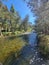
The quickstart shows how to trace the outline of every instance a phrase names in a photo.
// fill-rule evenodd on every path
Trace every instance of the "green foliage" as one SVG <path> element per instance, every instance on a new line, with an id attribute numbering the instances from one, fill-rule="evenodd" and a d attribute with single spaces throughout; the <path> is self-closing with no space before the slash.
<path id="1" fill-rule="evenodd" d="M 17 12 L 16 13 L 13 6 L 11 6 L 11 12 L 8 11 L 7 7 L 5 5 L 0 7 L 0 22 L 1 24 L 0 25 L 1 25 L 1 28 L 2 28 L 7 31 L 6 32 L 8 31 L 8 32 L 15 32 L 15 30 L 17 30 L 18 27 L 17 27 L 17 24 L 19 26 L 19 22 L 20 22 L 19 20 L 20 20 L 20 17 Z M 13 13 L 12 11 L 14 11 Z M 3 4 L 2 4 L 3 5 Z M 12 13 L 11 13 L 12 12 Z"/>
<path id="2" fill-rule="evenodd" d="M 9 12 L 7 6 L 4 5 L 4 6 L 2 6 L 3 5 L 2 2 L 0 3 L 0 34 L 1 34 L 1 30 L 3 30 L 3 35 L 6 34 L 6 32 L 12 32 L 12 33 L 15 33 L 15 32 L 17 33 L 16 31 L 20 31 L 18 32 L 19 35 L 19 32 L 25 32 L 29 30 L 30 31 L 29 29 L 31 29 L 30 25 L 28 25 L 29 23 L 28 21 L 29 20 L 29 16 L 27 14 L 26 17 L 23 20 L 21 20 L 20 16 L 19 16 L 19 13 L 15 11 L 13 4 L 11 7 Z M 5 33 L 4 33 L 5 32 Z"/>
<path id="3" fill-rule="evenodd" d="M 46 56 L 49 55 L 49 36 L 45 35 L 47 36 L 43 35 L 40 35 L 39 40 L 40 38 L 39 43 L 39 50 L 42 54 Z"/>
<path id="4" fill-rule="evenodd" d="M 10 11 L 10 12 L 14 13 L 15 12 L 14 7 L 12 4 Z"/>
<path id="5" fill-rule="evenodd" d="M 27 14 L 26 16 L 23 20 L 19 28 L 20 32 L 21 31 L 27 32 L 28 30 L 28 32 L 32 30 L 29 29 L 32 29 L 32 25 L 29 24 L 28 19 L 29 21 L 29 16 Z M 30 28 L 30 26 L 31 26 L 31 27 Z"/>
<path id="6" fill-rule="evenodd" d="M 42 7 L 39 8 L 40 10 L 38 10 L 39 13 L 36 14 L 40 15 L 37 17 L 37 20 L 36 20 L 36 25 L 35 25 L 35 28 L 37 32 L 39 33 L 39 32 L 42 32 L 43 34 L 49 34 L 49 1 L 47 0 L 47 2 L 44 3 L 44 5 L 42 5 Z M 46 4 L 45 4 L 46 3 Z"/>

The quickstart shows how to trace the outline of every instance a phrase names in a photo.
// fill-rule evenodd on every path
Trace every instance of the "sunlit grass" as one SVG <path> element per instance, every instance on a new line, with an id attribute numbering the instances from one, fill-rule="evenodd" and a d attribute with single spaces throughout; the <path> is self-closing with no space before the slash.
<path id="1" fill-rule="evenodd" d="M 23 39 L 18 38 L 8 39 L 10 38 L 5 39 L 7 38 L 0 38 L 0 62 L 4 62 L 6 58 L 10 55 L 11 52 L 15 52 L 13 53 L 20 51 L 21 48 L 25 45 L 24 41 L 21 40 Z"/>

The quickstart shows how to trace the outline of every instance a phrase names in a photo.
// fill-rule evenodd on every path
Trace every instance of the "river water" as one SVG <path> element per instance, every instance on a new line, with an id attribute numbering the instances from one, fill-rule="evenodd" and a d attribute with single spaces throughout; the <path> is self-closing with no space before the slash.
<path id="1" fill-rule="evenodd" d="M 49 65 L 49 60 L 45 60 L 41 55 L 38 50 L 37 43 L 37 33 L 31 33 L 28 37 L 28 41 L 29 39 L 28 44 L 28 45 L 24 47 L 21 51 L 21 55 L 15 60 L 13 65 Z"/>

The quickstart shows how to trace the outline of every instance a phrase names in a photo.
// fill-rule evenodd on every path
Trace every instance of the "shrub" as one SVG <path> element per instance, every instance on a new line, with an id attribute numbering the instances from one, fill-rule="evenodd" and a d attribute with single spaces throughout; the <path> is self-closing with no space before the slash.
<path id="1" fill-rule="evenodd" d="M 45 35 L 46 36 L 41 36 L 39 42 L 39 50 L 43 55 L 48 56 L 49 56 L 49 36 Z"/>

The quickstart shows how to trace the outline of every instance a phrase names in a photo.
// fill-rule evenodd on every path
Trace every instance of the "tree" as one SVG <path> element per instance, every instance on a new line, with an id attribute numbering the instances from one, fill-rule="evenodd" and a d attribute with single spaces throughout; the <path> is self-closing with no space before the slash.
<path id="1" fill-rule="evenodd" d="M 34 12 L 37 16 L 38 15 L 45 10 L 46 2 L 47 4 L 48 0 L 23 0 L 26 2 L 27 6 L 27 8 L 28 6 L 32 13 Z"/>
<path id="2" fill-rule="evenodd" d="M 45 10 L 44 7 L 42 12 L 40 12 L 39 19 L 38 21 L 40 21 L 36 24 L 38 24 L 36 28 L 43 33 L 45 34 L 49 34 L 49 30 L 48 32 L 49 28 L 49 13 L 48 15 L 49 11 L 49 4 L 48 6 L 49 1 L 48 1 L 45 6 Z M 37 27 L 38 27 L 39 28 L 37 28 Z"/>
<path id="3" fill-rule="evenodd" d="M 12 11 L 8 11 L 8 10 L 7 6 L 3 6 L 2 1 L 0 4 L 1 4 L 0 11 L 0 17 L 1 29 L 2 27 L 5 31 L 6 29 L 6 33 L 8 30 L 8 32 L 12 31 L 10 32 L 15 32 L 17 29 L 19 25 L 21 19 L 18 13 L 18 12 L 15 11 L 13 5 L 12 5 L 10 10 Z M 0 30 L 0 32 L 1 32 L 1 31 Z"/>
<path id="4" fill-rule="evenodd" d="M 28 27 L 28 23 L 29 17 L 27 14 L 26 16 L 23 20 L 20 26 L 20 30 L 22 30 L 27 31 Z"/>
<path id="5" fill-rule="evenodd" d="M 45 34 L 48 34 L 49 33 L 48 29 L 49 31 L 49 13 L 48 15 L 49 11 L 49 0 L 25 0 L 25 2 L 26 2 L 28 7 L 30 8 L 31 12 L 34 12 L 35 14 L 36 17 L 37 15 L 36 26 L 35 24 L 36 31 L 41 32 Z"/>
<path id="6" fill-rule="evenodd" d="M 10 9 L 10 12 L 14 13 L 15 11 L 13 4 Z"/>
<path id="7" fill-rule="evenodd" d="M 12 5 L 10 10 L 12 18 L 11 25 L 11 31 L 14 32 L 17 30 L 18 30 L 19 24 L 21 19 L 18 12 L 16 11 L 15 10 L 13 5 Z"/>

